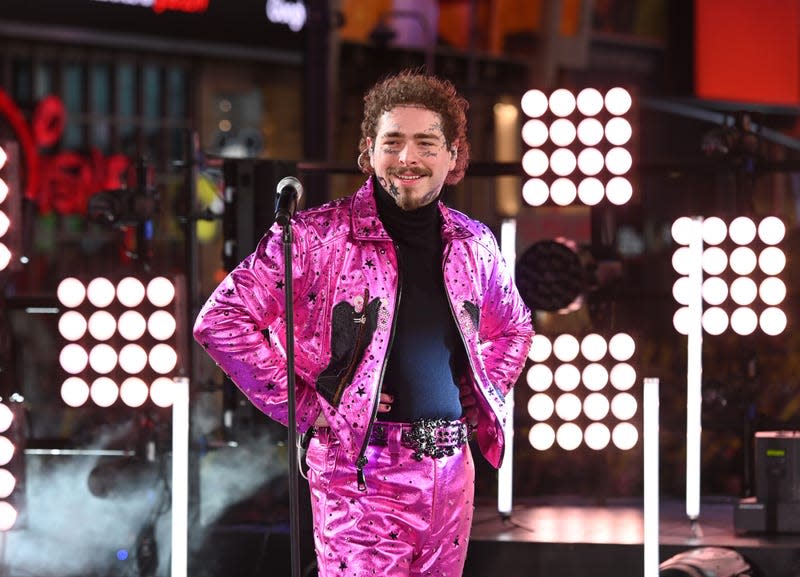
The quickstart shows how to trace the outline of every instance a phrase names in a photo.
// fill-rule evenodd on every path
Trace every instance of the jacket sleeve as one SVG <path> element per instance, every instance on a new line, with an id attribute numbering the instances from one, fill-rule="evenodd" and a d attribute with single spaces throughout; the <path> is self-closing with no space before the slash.
<path id="1" fill-rule="evenodd" d="M 264 236 L 253 253 L 244 259 L 215 289 L 202 308 L 195 322 L 193 333 L 195 339 L 254 405 L 272 419 L 287 425 L 288 417 L 287 361 L 285 347 L 285 283 L 282 231 L 279 225 L 274 225 Z M 295 399 L 298 430 L 303 431 L 310 427 L 319 412 L 315 394 L 311 387 L 298 382 Z M 301 293 L 304 265 L 307 260 L 301 225 L 295 224 L 292 252 L 292 273 L 295 295 Z"/>
<path id="2" fill-rule="evenodd" d="M 493 235 L 491 235 L 491 245 L 494 251 L 492 270 L 482 306 L 480 328 L 481 352 L 489 378 L 494 386 L 505 395 L 510 391 L 521 373 L 531 346 L 534 333 L 530 311 L 522 299 L 512 277 L 511 270 L 502 257 Z"/>

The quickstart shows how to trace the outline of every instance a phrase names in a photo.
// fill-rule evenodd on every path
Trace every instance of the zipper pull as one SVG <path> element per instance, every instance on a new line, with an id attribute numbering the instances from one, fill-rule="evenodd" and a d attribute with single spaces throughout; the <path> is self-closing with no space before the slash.
<path id="1" fill-rule="evenodd" d="M 361 457 L 357 462 L 357 478 L 358 490 L 364 492 L 367 490 L 367 487 L 364 474 L 363 469 L 367 462 L 366 457 Z"/>

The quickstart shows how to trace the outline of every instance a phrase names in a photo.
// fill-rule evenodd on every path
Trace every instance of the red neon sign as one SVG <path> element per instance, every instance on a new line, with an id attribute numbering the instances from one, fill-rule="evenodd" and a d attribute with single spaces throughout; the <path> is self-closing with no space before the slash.
<path id="1" fill-rule="evenodd" d="M 98 192 L 123 188 L 131 161 L 121 153 L 105 157 L 100 151 L 92 150 L 88 156 L 69 151 L 64 151 L 52 156 L 41 156 L 38 151 L 39 147 L 51 146 L 59 140 L 63 132 L 65 116 L 63 104 L 57 97 L 50 96 L 42 100 L 35 110 L 31 128 L 27 123 L 21 111 L 6 93 L 0 88 L 0 113 L 9 123 L 20 145 L 24 170 L 24 194 L 26 198 L 38 204 L 41 213 L 48 213 L 52 211 L 61 214 L 85 214 L 88 206 L 88 199 Z"/>

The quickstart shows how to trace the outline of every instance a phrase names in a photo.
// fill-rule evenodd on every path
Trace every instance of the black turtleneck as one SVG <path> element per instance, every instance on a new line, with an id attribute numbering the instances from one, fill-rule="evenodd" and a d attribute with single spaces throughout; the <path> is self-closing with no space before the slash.
<path id="1" fill-rule="evenodd" d="M 395 323 L 395 332 L 386 368 L 382 390 L 394 396 L 393 408 L 387 413 L 379 413 L 378 418 L 385 421 L 410 422 L 423 418 L 442 418 L 452 420 L 460 418 L 462 413 L 457 382 L 457 367 L 462 365 L 457 361 L 463 357 L 463 345 L 452 315 L 445 291 L 442 268 L 442 255 L 441 218 L 436 201 L 413 211 L 406 211 L 397 206 L 393 199 L 374 178 L 378 214 L 384 227 L 394 242 L 398 255 L 400 278 L 400 301 Z"/>

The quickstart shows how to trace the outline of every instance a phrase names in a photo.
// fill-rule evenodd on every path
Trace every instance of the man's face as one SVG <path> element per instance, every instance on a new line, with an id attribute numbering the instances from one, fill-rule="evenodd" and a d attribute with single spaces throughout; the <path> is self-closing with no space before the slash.
<path id="1" fill-rule="evenodd" d="M 383 114 L 378 123 L 375 140 L 367 139 L 371 164 L 379 181 L 403 210 L 412 210 L 429 204 L 438 198 L 448 173 L 456 166 L 456 143 L 446 143 L 440 115 L 422 107 L 408 106 L 399 106 Z"/>

